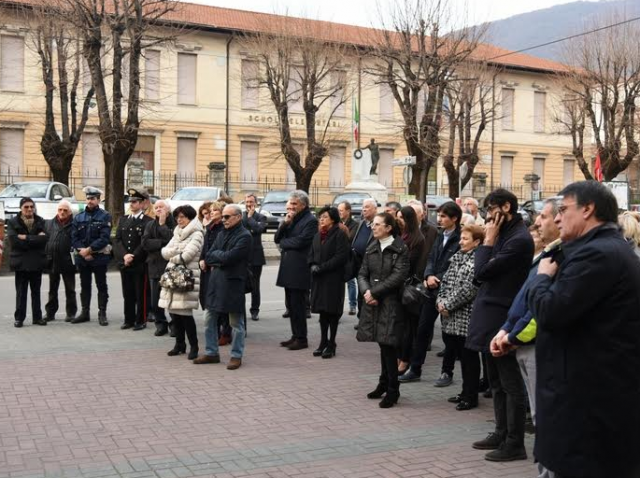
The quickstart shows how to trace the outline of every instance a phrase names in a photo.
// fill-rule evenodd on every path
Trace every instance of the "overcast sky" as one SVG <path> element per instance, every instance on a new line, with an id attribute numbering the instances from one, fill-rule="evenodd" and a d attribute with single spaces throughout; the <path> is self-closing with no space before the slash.
<path id="1" fill-rule="evenodd" d="M 233 0 L 190 0 L 191 2 L 216 6 L 269 13 L 282 13 L 288 10 L 289 15 L 298 16 L 356 25 L 369 26 L 375 25 L 376 7 L 377 2 L 388 4 L 397 0 Z M 526 2 L 522 0 L 450 0 L 453 6 L 463 15 L 468 15 L 468 24 L 473 24 L 505 18 L 514 15 L 570 2 L 576 0 L 539 0 Z"/>

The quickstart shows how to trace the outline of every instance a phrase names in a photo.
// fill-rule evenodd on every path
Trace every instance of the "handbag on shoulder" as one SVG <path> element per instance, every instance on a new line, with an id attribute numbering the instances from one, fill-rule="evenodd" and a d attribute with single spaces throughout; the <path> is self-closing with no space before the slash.
<path id="1" fill-rule="evenodd" d="M 193 271 L 187 267 L 180 253 L 180 260 L 183 262 L 167 269 L 162 275 L 159 281 L 162 288 L 179 292 L 187 292 L 195 290 L 195 277 Z"/>

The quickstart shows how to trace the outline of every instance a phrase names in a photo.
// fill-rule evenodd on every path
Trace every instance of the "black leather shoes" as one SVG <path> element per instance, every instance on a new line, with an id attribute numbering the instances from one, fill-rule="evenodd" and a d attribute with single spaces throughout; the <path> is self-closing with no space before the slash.
<path id="1" fill-rule="evenodd" d="M 392 393 L 387 393 L 381 401 L 380 400 L 379 407 L 382 408 L 390 408 L 397 404 L 400 394 L 399 392 L 396 392 Z"/>
<path id="2" fill-rule="evenodd" d="M 494 450 L 499 448 L 503 441 L 503 439 L 499 434 L 493 433 L 489 433 L 485 439 L 477 441 L 472 444 L 472 448 L 480 450 Z"/>
<path id="3" fill-rule="evenodd" d="M 463 400 L 462 400 L 456 405 L 456 410 L 461 411 L 465 411 L 473 409 L 473 408 L 477 408 L 478 404 L 477 402 L 474 403 Z"/>
<path id="4" fill-rule="evenodd" d="M 167 334 L 168 332 L 168 328 L 166 324 L 164 324 L 156 323 L 156 331 L 154 332 L 154 336 L 163 336 Z"/>
<path id="5" fill-rule="evenodd" d="M 44 319 L 38 319 L 40 320 L 35 320 L 33 321 L 33 325 L 45 326 L 47 325 L 47 321 Z"/>
<path id="6" fill-rule="evenodd" d="M 102 326 L 108 326 L 108 321 L 106 316 L 106 312 L 102 311 L 100 311 L 98 317 L 99 325 Z"/>
<path id="7" fill-rule="evenodd" d="M 251 313 L 251 320 L 254 321 L 259 321 L 259 317 L 258 313 Z"/>
<path id="8" fill-rule="evenodd" d="M 70 321 L 73 324 L 77 324 L 86 322 L 90 321 L 90 317 L 87 315 L 86 315 L 83 314 Z"/>
<path id="9" fill-rule="evenodd" d="M 387 388 L 386 385 L 379 383 L 376 388 L 371 392 L 367 394 L 367 398 L 370 399 L 377 399 L 382 398 L 383 395 L 387 392 Z"/>
<path id="10" fill-rule="evenodd" d="M 314 357 L 318 357 L 322 356 L 326 346 L 325 344 L 320 344 L 318 348 L 312 352 Z"/>
<path id="11" fill-rule="evenodd" d="M 47 316 L 43 319 L 47 322 L 55 321 L 55 316 Z"/>
<path id="12" fill-rule="evenodd" d="M 19 328 L 23 327 L 23 322 L 21 321 L 16 320 L 15 322 L 14 320 L 14 326 L 15 328 Z"/>
<path id="13" fill-rule="evenodd" d="M 194 345 L 196 346 L 191 346 L 188 356 L 189 361 L 190 360 L 194 360 L 198 357 L 199 349 L 198 345 Z"/>
<path id="14" fill-rule="evenodd" d="M 284 310 L 286 311 L 282 314 L 282 318 L 288 318 L 290 317 L 290 313 L 289 310 Z"/>
<path id="15" fill-rule="evenodd" d="M 167 353 L 168 356 L 175 356 L 186 353 L 186 344 L 176 344 L 173 349 L 168 352 Z"/>
<path id="16" fill-rule="evenodd" d="M 129 329 L 134 327 L 134 325 L 130 323 L 126 323 L 126 322 L 121 325 L 120 329 L 123 330 Z"/>
<path id="17" fill-rule="evenodd" d="M 336 353 L 336 346 L 332 344 L 329 344 L 324 350 L 321 356 L 322 356 L 323 359 L 328 359 L 334 357 Z"/>
<path id="18" fill-rule="evenodd" d="M 288 350 L 294 350 L 292 351 L 300 350 L 308 348 L 308 342 L 297 339 L 293 339 L 295 340 L 289 345 L 287 346 Z"/>
<path id="19" fill-rule="evenodd" d="M 287 347 L 292 344 L 295 340 L 294 336 L 293 338 L 292 336 L 290 339 L 280 342 L 280 346 L 285 347 Z"/>
<path id="20" fill-rule="evenodd" d="M 133 328 L 134 331 L 138 331 L 142 330 L 146 328 L 146 323 L 138 323 L 134 325 Z"/>
<path id="21" fill-rule="evenodd" d="M 457 395 L 449 398 L 446 400 L 450 403 L 454 403 L 456 404 L 461 402 L 462 400 L 462 396 L 459 394 Z"/>

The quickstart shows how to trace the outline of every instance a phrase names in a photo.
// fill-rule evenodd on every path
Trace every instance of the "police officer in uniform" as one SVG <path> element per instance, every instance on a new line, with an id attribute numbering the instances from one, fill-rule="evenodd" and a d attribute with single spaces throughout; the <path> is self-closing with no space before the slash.
<path id="1" fill-rule="evenodd" d="M 149 194 L 142 188 L 128 190 L 130 213 L 120 218 L 116 232 L 114 247 L 114 255 L 121 273 L 122 288 L 124 299 L 124 322 L 120 329 L 128 329 L 141 330 L 146 327 L 145 306 L 145 267 L 146 253 L 142 245 L 142 238 L 146 225 L 154 219 L 144 214 L 144 201 L 149 199 Z"/>
<path id="2" fill-rule="evenodd" d="M 106 274 L 111 255 L 111 248 L 110 239 L 112 218 L 110 214 L 99 207 L 102 190 L 87 185 L 83 190 L 86 196 L 86 205 L 84 211 L 75 216 L 72 226 L 72 245 L 75 263 L 79 271 L 81 284 L 81 314 L 69 322 L 75 324 L 90 321 L 91 285 L 92 274 L 94 276 L 98 291 L 99 323 L 102 327 L 108 325 L 106 314 L 108 299 L 108 290 Z"/>

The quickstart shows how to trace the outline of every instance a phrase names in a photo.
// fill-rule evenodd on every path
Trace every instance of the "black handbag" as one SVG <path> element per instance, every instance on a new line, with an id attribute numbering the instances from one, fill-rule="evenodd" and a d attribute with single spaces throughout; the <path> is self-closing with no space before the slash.
<path id="1" fill-rule="evenodd" d="M 180 253 L 181 264 L 176 265 L 166 270 L 162 275 L 159 281 L 161 287 L 170 290 L 180 292 L 187 292 L 195 290 L 195 277 L 193 271 L 187 267 Z"/>
<path id="2" fill-rule="evenodd" d="M 432 291 L 426 288 L 421 280 L 414 275 L 405 280 L 404 287 L 403 286 L 401 301 L 403 305 L 415 311 L 415 310 L 419 311 L 420 307 L 432 296 Z"/>

